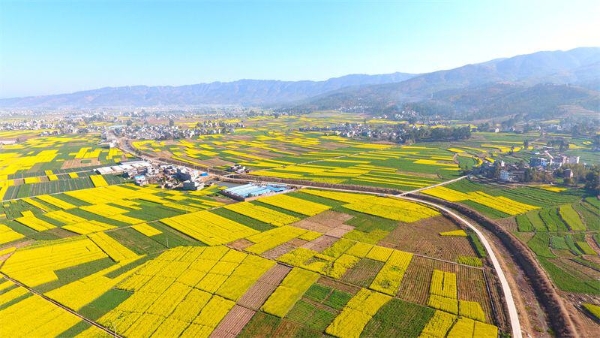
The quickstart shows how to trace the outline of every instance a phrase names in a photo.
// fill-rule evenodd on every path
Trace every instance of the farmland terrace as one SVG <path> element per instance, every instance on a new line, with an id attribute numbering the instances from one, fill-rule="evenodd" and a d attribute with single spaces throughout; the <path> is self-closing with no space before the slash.
<path id="1" fill-rule="evenodd" d="M 121 140 L 122 149 L 105 149 L 83 137 L 59 136 L 31 138 L 22 143 L 4 146 L 1 153 L 7 165 L 2 167 L 0 242 L 0 278 L 0 331 L 29 335 L 99 336 L 110 331 L 120 336 L 313 336 L 325 334 L 336 336 L 496 336 L 503 333 L 537 335 L 548 328 L 563 336 L 594 333 L 593 311 L 599 289 L 596 281 L 597 201 L 576 190 L 545 185 L 505 187 L 478 183 L 461 175 L 461 170 L 507 151 L 519 140 L 483 134 L 476 142 L 442 145 L 431 143 L 405 146 L 389 143 L 373 144 L 318 132 L 282 131 L 282 121 L 272 121 L 267 129 L 251 125 L 237 135 L 202 135 L 197 139 L 173 140 Z M 85 166 L 91 162 L 107 166 L 139 155 L 211 170 L 220 180 L 282 182 L 295 184 L 295 191 L 240 203 L 220 195 L 218 186 L 190 192 L 135 186 L 111 175 L 90 175 Z M 246 174 L 230 174 L 225 170 L 235 163 L 251 170 Z M 17 324 L 35 317 L 48 318 L 36 328 Z M 536 316 L 539 301 L 548 318 Z"/>

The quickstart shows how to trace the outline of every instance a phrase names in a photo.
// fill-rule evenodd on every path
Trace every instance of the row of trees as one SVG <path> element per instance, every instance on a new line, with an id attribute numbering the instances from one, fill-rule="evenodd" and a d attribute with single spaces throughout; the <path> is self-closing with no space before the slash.
<path id="1" fill-rule="evenodd" d="M 405 129 L 403 137 L 406 143 L 412 143 L 422 141 L 455 141 L 469 139 L 471 136 L 471 129 L 468 125 L 464 127 L 454 127 L 432 128 L 415 128 L 413 129 L 409 128 Z"/>

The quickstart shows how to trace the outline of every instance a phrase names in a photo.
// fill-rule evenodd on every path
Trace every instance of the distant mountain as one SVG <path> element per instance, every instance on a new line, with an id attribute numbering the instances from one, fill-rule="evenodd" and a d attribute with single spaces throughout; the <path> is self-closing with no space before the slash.
<path id="1" fill-rule="evenodd" d="M 600 111 L 597 99 L 599 91 L 600 77 L 600 48 L 578 48 L 570 51 L 542 52 L 505 59 L 499 59 L 479 64 L 465 66 L 454 69 L 423 74 L 399 83 L 365 86 L 358 88 L 343 88 L 330 93 L 326 93 L 297 104 L 295 108 L 304 110 L 323 109 L 361 110 L 368 112 L 392 111 L 406 106 L 417 107 L 424 113 L 469 116 L 479 116 L 520 112 L 524 113 L 559 112 L 563 106 L 571 106 L 593 111 Z M 539 86 L 543 84 L 552 84 L 555 86 Z"/>
<path id="2" fill-rule="evenodd" d="M 124 106 L 133 107 L 164 106 L 183 106 L 213 104 L 231 104 L 254 105 L 271 104 L 296 101 L 339 89 L 350 87 L 359 88 L 365 85 L 369 85 L 399 82 L 409 79 L 415 75 L 404 73 L 395 73 L 380 75 L 367 75 L 357 74 L 334 78 L 324 81 L 286 81 L 264 80 L 241 80 L 233 82 L 218 82 L 181 86 L 150 86 L 112 87 L 66 94 L 6 99 L 0 99 L 0 107 L 71 107 L 78 108 L 111 106 L 112 107 Z"/>
<path id="3" fill-rule="evenodd" d="M 439 114 L 459 118 L 486 118 L 518 114 L 522 114 L 532 118 L 554 117 L 563 116 L 568 113 L 583 112 L 600 112 L 600 92 L 576 86 L 549 84 L 539 84 L 532 86 L 496 83 L 469 89 L 456 89 L 439 92 L 431 99 L 404 104 L 400 109 L 413 109 L 427 115 Z"/>
<path id="4" fill-rule="evenodd" d="M 598 97 L 600 90 L 600 47 L 587 47 L 564 51 L 547 51 L 467 65 L 453 69 L 417 75 L 402 73 L 379 75 L 350 75 L 323 81 L 240 80 L 233 82 L 218 82 L 175 87 L 167 86 L 141 86 L 108 88 L 58 95 L 5 99 L 0 99 L 0 107 L 46 108 L 67 107 L 76 108 L 109 107 L 188 106 L 214 104 L 234 104 L 268 106 L 290 111 L 304 111 L 334 109 L 372 113 L 393 112 L 410 108 L 425 114 L 436 114 L 459 117 L 477 117 L 496 116 L 521 113 L 533 116 L 560 114 L 569 111 L 600 112 Z"/>

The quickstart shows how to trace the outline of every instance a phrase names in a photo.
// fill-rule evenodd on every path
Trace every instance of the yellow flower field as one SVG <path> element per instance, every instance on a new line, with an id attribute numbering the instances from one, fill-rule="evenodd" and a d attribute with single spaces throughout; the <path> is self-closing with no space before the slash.
<path id="1" fill-rule="evenodd" d="M 25 237 L 25 236 L 13 230 L 7 226 L 3 224 L 0 224 L 0 245 L 20 239 Z"/>
<path id="2" fill-rule="evenodd" d="M 85 222 L 68 224 L 61 228 L 80 234 L 85 235 L 93 233 L 118 228 L 114 226 L 94 220 Z"/>
<path id="3" fill-rule="evenodd" d="M 412 259 L 412 254 L 410 253 L 394 250 L 385 264 L 375 278 L 370 286 L 371 289 L 395 296 L 399 288 L 405 273 Z"/>
<path id="4" fill-rule="evenodd" d="M 82 321 L 80 318 L 57 306 L 37 295 L 33 295 L 0 311 L 0 335 L 5 335 L 2 333 L 10 333 L 10 336 L 17 337 L 52 337 L 57 336 Z"/>
<path id="5" fill-rule="evenodd" d="M 365 289 L 361 289 L 346 305 L 342 311 L 327 328 L 326 332 L 331 335 L 342 338 L 359 337 L 365 326 L 380 308 L 385 304 L 392 299 L 392 297 L 376 292 Z"/>
<path id="6" fill-rule="evenodd" d="M 442 311 L 436 310 L 433 317 L 429 321 L 421 333 L 419 338 L 444 338 L 452 326 L 456 318 L 456 316 Z"/>
<path id="7" fill-rule="evenodd" d="M 450 298 L 437 295 L 433 294 L 430 294 L 427 305 L 433 308 L 454 314 L 458 314 L 458 302 L 456 298 Z"/>
<path id="8" fill-rule="evenodd" d="M 502 196 L 492 196 L 487 194 L 483 192 L 474 192 L 468 193 L 470 200 L 489 207 L 506 213 L 510 215 L 516 215 L 524 213 L 532 210 L 539 209 L 539 207 L 534 206 L 523 203 L 518 202 Z"/>
<path id="9" fill-rule="evenodd" d="M 57 210 L 59 211 L 54 211 L 46 213 L 45 216 L 46 216 L 62 223 L 67 224 L 85 223 L 87 220 L 78 216 L 74 215 L 62 210 Z"/>
<path id="10" fill-rule="evenodd" d="M 323 190 L 305 189 L 300 190 L 305 193 L 327 198 L 348 203 L 359 203 L 365 199 L 372 197 L 369 195 L 332 191 Z"/>
<path id="11" fill-rule="evenodd" d="M 22 202 L 23 201 L 43 211 L 48 211 L 48 208 L 44 205 L 38 201 L 31 198 L 22 198 Z"/>
<path id="12" fill-rule="evenodd" d="M 503 212 L 512 215 L 517 215 L 540 208 L 538 207 L 515 201 L 503 196 L 492 196 L 480 191 L 464 193 L 440 186 L 429 189 L 423 191 L 423 193 L 452 202 L 457 202 L 469 200 Z"/>
<path id="13" fill-rule="evenodd" d="M 218 245 L 231 242 L 241 238 L 244 238 L 258 233 L 259 232 L 241 224 L 209 212 L 210 211 L 201 211 L 163 219 L 161 221 L 171 227 L 191 237 L 210 245 Z"/>
<path id="14" fill-rule="evenodd" d="M 445 272 L 437 269 L 433 271 L 430 288 L 430 294 L 457 299 L 457 290 L 456 273 Z"/>
<path id="15" fill-rule="evenodd" d="M 141 223 L 139 224 L 133 225 L 132 228 L 145 235 L 149 237 L 157 235 L 162 233 L 163 232 L 151 226 L 146 223 Z"/>
<path id="16" fill-rule="evenodd" d="M 88 238 L 98 245 L 108 256 L 116 262 L 121 262 L 134 260 L 140 257 L 132 251 L 115 240 L 113 238 L 102 232 L 101 232 L 88 235 Z"/>
<path id="17" fill-rule="evenodd" d="M 281 194 L 277 195 L 260 199 L 261 202 L 272 205 L 301 214 L 308 216 L 313 216 L 320 213 L 330 209 L 330 207 L 325 205 Z"/>
<path id="18" fill-rule="evenodd" d="M 102 175 L 90 175 L 90 179 L 91 179 L 95 187 L 102 187 L 110 185 L 106 182 L 106 181 Z"/>
<path id="19" fill-rule="evenodd" d="M 440 232 L 440 236 L 451 237 L 466 237 L 468 236 L 466 232 L 463 230 L 456 230 L 452 231 Z"/>
<path id="20" fill-rule="evenodd" d="M 459 315 L 465 317 L 473 319 L 481 322 L 485 322 L 485 314 L 481 306 L 478 302 L 462 300 L 459 300 Z"/>
<path id="21" fill-rule="evenodd" d="M 247 254 L 221 246 L 213 247 L 178 247 L 164 252 L 156 258 L 147 262 L 117 285 L 117 288 L 133 291 L 133 295 L 98 320 L 105 325 L 116 324 L 124 330 L 123 335 L 137 336 L 141 331 L 147 334 L 174 336 L 208 336 L 240 298 L 259 278 L 276 263 L 260 257 Z"/>
<path id="22" fill-rule="evenodd" d="M 309 230 L 302 229 L 290 226 L 281 226 L 283 227 L 276 228 L 247 237 L 247 239 L 255 244 L 247 248 L 246 251 L 257 254 L 261 254 L 280 245 L 300 236 L 308 232 Z"/>
<path id="23" fill-rule="evenodd" d="M 265 207 L 255 205 L 248 202 L 242 202 L 225 206 L 224 208 L 269 224 L 276 226 L 282 226 L 299 221 L 299 219 L 293 216 L 288 215 Z"/>
<path id="24" fill-rule="evenodd" d="M 137 219 L 123 214 L 128 212 L 128 210 L 120 208 L 105 204 L 95 204 L 93 205 L 80 207 L 80 209 L 99 215 L 122 222 L 129 224 L 136 224 L 143 223 L 143 220 Z"/>
<path id="25" fill-rule="evenodd" d="M 93 274 L 87 276 L 46 293 L 45 295 L 75 310 L 79 310 L 83 307 L 99 297 L 136 271 L 136 269 L 130 270 L 115 278 L 106 277 L 105 275 L 118 269 L 132 261 L 125 261 L 120 264 L 117 264 Z"/>
<path id="26" fill-rule="evenodd" d="M 108 256 L 90 240 L 83 237 L 77 237 L 64 240 L 53 241 L 47 244 L 18 250 L 5 262 L 1 269 L 1 271 L 29 286 L 34 287 L 49 282 L 54 281 L 58 279 L 54 272 L 63 269 L 105 258 Z"/>
<path id="27" fill-rule="evenodd" d="M 299 268 L 293 268 L 282 282 L 272 294 L 261 308 L 264 311 L 279 317 L 284 317 L 293 306 L 319 277 L 317 273 L 312 272 Z"/>
<path id="28" fill-rule="evenodd" d="M 373 246 L 370 250 L 366 256 L 368 258 L 379 261 L 384 262 L 386 262 L 393 252 L 394 250 L 390 248 L 378 246 Z"/>
<path id="29" fill-rule="evenodd" d="M 343 205 L 344 207 L 356 211 L 389 219 L 401 221 L 407 223 L 411 223 L 423 219 L 439 215 L 438 212 L 430 208 L 416 203 L 393 198 L 387 198 L 372 196 L 370 196 L 357 203 Z"/>
<path id="30" fill-rule="evenodd" d="M 473 337 L 473 334 L 475 323 L 472 319 L 466 318 L 459 318 L 448 334 L 448 338 L 454 338 Z"/>
<path id="31" fill-rule="evenodd" d="M 16 221 L 34 230 L 39 231 L 43 231 L 55 228 L 55 226 L 43 220 L 39 219 L 30 211 L 22 211 L 23 217 L 15 218 L 15 222 Z"/>
<path id="32" fill-rule="evenodd" d="M 469 199 L 469 196 L 467 194 L 451 189 L 442 186 L 438 186 L 429 189 L 423 190 L 422 193 L 423 193 L 452 202 L 464 201 Z"/>

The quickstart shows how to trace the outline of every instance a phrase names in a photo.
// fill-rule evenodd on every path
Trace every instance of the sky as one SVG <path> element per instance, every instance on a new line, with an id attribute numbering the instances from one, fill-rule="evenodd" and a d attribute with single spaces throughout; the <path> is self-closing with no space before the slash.
<path id="1" fill-rule="evenodd" d="M 532 0 L 346 1 L 331 0 L 211 1 L 84 0 L 72 1 L 0 0 L 0 98 L 66 93 L 111 86 L 146 85 L 181 85 L 219 81 L 225 82 L 244 79 L 303 80 L 323 80 L 348 74 L 423 73 L 545 50 L 565 50 L 586 46 L 600 46 L 600 0 Z"/>

